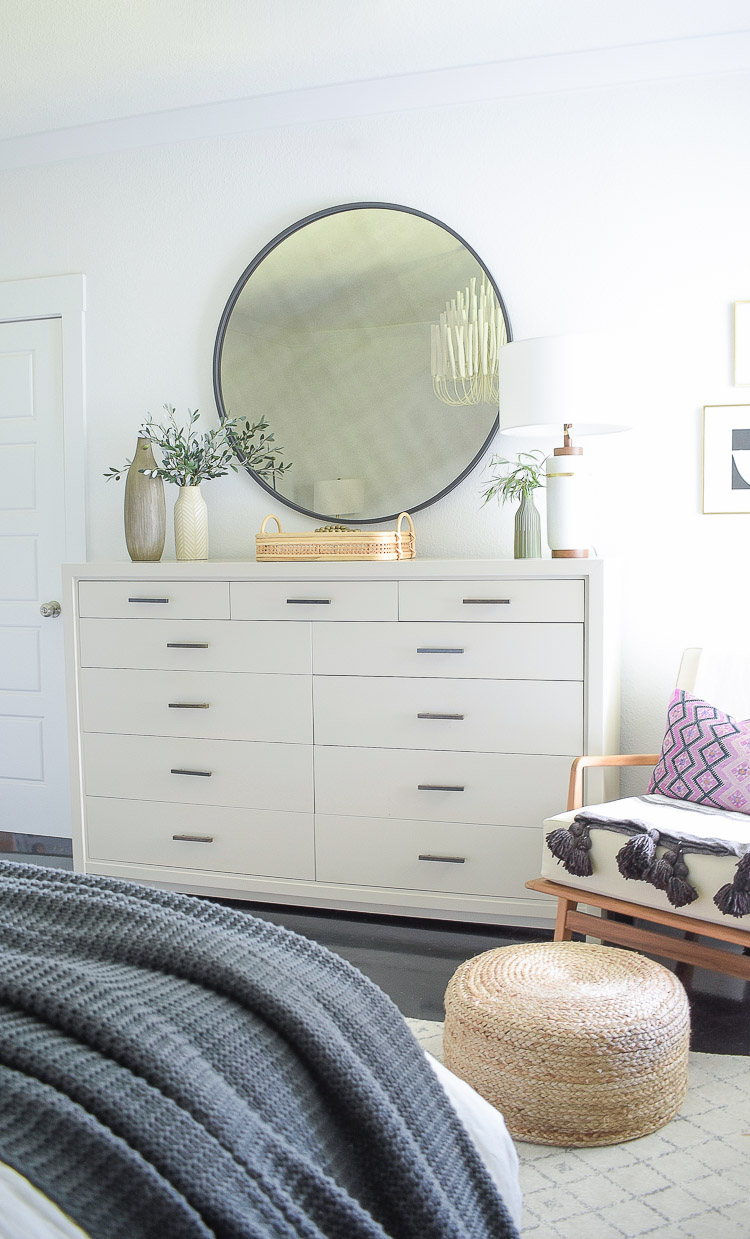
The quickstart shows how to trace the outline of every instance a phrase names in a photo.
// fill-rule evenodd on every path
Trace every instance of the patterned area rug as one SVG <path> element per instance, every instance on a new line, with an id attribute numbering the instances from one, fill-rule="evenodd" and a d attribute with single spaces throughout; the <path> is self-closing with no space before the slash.
<path id="1" fill-rule="evenodd" d="M 522 1239 L 702 1239 L 750 1239 L 750 1057 L 690 1053 L 690 1086 L 682 1111 L 673 1121 L 653 1135 L 619 1145 L 590 1149 L 564 1149 L 518 1142 L 524 1203 Z M 442 1052 L 442 1023 L 407 1020 L 422 1046 L 439 1059 Z"/>

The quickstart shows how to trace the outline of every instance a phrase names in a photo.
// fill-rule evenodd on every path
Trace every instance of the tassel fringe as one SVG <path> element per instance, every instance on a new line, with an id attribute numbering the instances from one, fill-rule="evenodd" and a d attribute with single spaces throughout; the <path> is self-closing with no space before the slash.
<path id="1" fill-rule="evenodd" d="M 647 881 L 656 889 L 664 892 L 672 906 L 679 908 L 692 904 L 699 897 L 697 889 L 691 884 L 682 844 L 673 845 L 660 856 L 656 855 L 660 840 L 659 831 L 649 828 L 631 836 L 616 855 L 619 872 L 624 879 Z M 594 871 L 590 854 L 592 846 L 589 822 L 577 817 L 568 828 L 559 828 L 546 835 L 547 846 L 568 873 L 576 877 L 591 877 Z M 738 918 L 750 915 L 750 850 L 738 861 L 733 881 L 722 886 L 714 897 L 714 903 L 722 914 Z"/>
<path id="2" fill-rule="evenodd" d="M 646 875 L 646 880 L 658 890 L 666 891 L 668 883 L 673 876 L 672 864 L 675 854 L 670 852 L 666 852 L 659 858 L 655 859 L 649 868 Z"/>
<path id="3" fill-rule="evenodd" d="M 750 852 L 747 852 L 738 862 L 732 883 L 728 883 L 721 887 L 714 897 L 714 903 L 723 914 L 739 918 L 747 915 L 750 911 Z"/>
<path id="4" fill-rule="evenodd" d="M 569 873 L 578 877 L 590 877 L 593 873 L 593 867 L 589 853 L 592 847 L 588 826 L 585 822 L 574 820 L 569 829 L 559 828 L 549 833 L 546 838 L 547 844 L 552 853 Z"/>
<path id="5" fill-rule="evenodd" d="M 648 871 L 654 860 L 659 837 L 658 830 L 649 830 L 648 832 L 635 835 L 618 851 L 616 858 L 619 871 L 623 878 L 635 880 L 646 880 Z"/>
<path id="6" fill-rule="evenodd" d="M 681 848 L 677 847 L 674 851 L 666 851 L 663 856 L 652 865 L 647 874 L 647 879 L 655 888 L 665 892 L 670 903 L 679 908 L 690 904 L 698 898 L 698 892 L 688 880 L 689 872 Z"/>

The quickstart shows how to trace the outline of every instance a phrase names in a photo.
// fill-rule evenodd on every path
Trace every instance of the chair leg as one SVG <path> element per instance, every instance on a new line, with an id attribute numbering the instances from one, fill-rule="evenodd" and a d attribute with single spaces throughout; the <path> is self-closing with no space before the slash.
<path id="1" fill-rule="evenodd" d="M 683 962 L 677 961 L 674 970 L 675 974 L 686 989 L 690 989 L 694 976 L 694 966 Z M 685 932 L 683 936 L 685 941 L 697 941 L 698 935 L 692 932 Z"/>
<path id="2" fill-rule="evenodd" d="M 562 897 L 558 897 L 558 903 L 554 935 L 554 941 L 570 941 L 572 937 L 572 931 L 567 926 L 567 916 L 569 911 L 577 909 L 578 901 Z"/>

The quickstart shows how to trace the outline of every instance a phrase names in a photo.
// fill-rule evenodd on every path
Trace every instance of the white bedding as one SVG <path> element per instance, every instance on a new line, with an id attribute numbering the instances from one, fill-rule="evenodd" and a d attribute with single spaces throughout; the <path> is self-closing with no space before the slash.
<path id="1" fill-rule="evenodd" d="M 76 1225 L 52 1202 L 34 1187 L 23 1177 L 4 1163 L 0 1163 L 0 1239 L 85 1239 L 85 1233 Z"/>
<path id="2" fill-rule="evenodd" d="M 502 1117 L 498 1111 L 430 1054 L 426 1053 L 427 1059 L 476 1146 L 501 1194 L 518 1230 L 521 1223 L 521 1195 L 518 1172 L 518 1156 Z M 85 1233 L 54 1204 L 19 1174 L 5 1164 L 0 1163 L 0 1239 L 86 1239 Z"/>
<path id="3" fill-rule="evenodd" d="M 514 1144 L 500 1112 L 476 1092 L 472 1087 L 425 1051 L 428 1061 L 435 1072 L 451 1103 L 475 1144 L 497 1187 L 519 1232 L 521 1228 L 522 1199 L 519 1177 L 519 1160 Z"/>

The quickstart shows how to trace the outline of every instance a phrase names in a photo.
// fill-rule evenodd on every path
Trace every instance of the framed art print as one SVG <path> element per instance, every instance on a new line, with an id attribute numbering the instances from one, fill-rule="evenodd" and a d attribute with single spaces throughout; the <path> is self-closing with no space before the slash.
<path id="1" fill-rule="evenodd" d="M 744 405 L 717 405 L 704 407 L 703 513 L 750 513 L 750 404 Z"/>
<path id="2" fill-rule="evenodd" d="M 750 300 L 734 302 L 735 323 L 734 328 L 734 386 L 750 386 Z"/>

